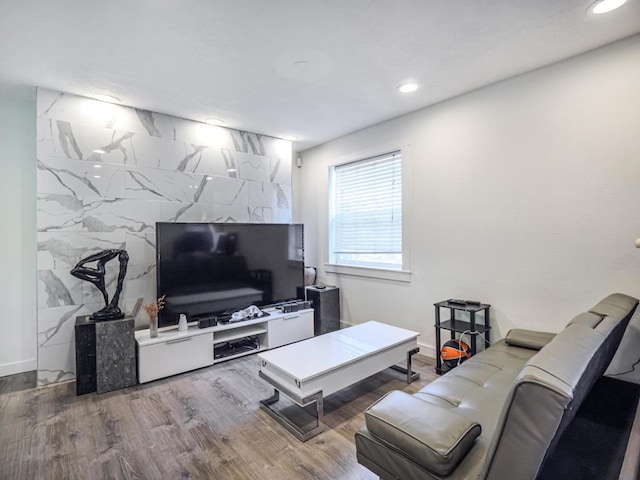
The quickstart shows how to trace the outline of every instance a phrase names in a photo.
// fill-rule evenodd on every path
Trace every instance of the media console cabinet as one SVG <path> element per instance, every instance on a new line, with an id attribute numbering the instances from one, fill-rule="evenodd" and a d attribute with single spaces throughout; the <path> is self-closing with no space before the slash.
<path id="1" fill-rule="evenodd" d="M 151 339 L 148 329 L 135 331 L 138 372 L 138 382 L 143 383 L 192 370 L 212 365 L 219 362 L 274 348 L 312 337 L 314 333 L 314 309 L 307 309 L 289 313 L 282 313 L 276 310 L 270 311 L 268 316 L 234 323 L 221 324 L 206 328 L 191 327 L 186 331 L 179 331 L 175 329 L 160 331 L 157 337 Z M 258 348 L 215 359 L 216 348 L 220 349 L 229 342 L 248 337 L 257 338 Z"/>

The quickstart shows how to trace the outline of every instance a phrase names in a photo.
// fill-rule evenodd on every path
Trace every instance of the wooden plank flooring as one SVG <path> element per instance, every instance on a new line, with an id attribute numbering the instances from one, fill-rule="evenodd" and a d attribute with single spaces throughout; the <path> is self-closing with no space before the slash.
<path id="1" fill-rule="evenodd" d="M 74 382 L 39 388 L 28 388 L 32 378 L 22 375 L 0 378 L 0 479 L 180 479 L 184 478 L 226 480 L 370 480 L 378 478 L 356 462 L 354 434 L 364 423 L 364 410 L 386 392 L 397 389 L 413 393 L 437 377 L 432 359 L 416 354 L 413 364 L 422 377 L 408 386 L 398 372 L 386 370 L 325 399 L 325 432 L 303 444 L 258 408 L 259 401 L 271 395 L 271 388 L 257 376 L 258 362 L 254 355 L 154 382 L 100 395 L 92 394 L 76 397 Z M 305 413 L 298 410 L 301 422 L 305 421 Z"/>

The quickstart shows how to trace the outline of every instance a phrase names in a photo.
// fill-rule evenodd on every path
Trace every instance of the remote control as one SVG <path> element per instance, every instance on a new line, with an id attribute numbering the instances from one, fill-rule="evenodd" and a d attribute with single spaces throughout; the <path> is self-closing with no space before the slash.
<path id="1" fill-rule="evenodd" d="M 471 305 L 480 305 L 481 303 L 480 301 L 470 300 L 465 300 L 465 303 Z"/>
<path id="2" fill-rule="evenodd" d="M 467 301 L 458 299 L 449 299 L 448 302 L 449 303 L 453 304 L 466 305 L 467 303 Z"/>

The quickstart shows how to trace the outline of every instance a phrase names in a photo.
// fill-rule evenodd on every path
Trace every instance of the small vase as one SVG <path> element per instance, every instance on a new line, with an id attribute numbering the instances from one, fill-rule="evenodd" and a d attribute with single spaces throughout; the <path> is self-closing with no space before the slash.
<path id="1" fill-rule="evenodd" d="M 152 316 L 151 315 L 149 324 L 150 334 L 150 338 L 154 338 L 158 336 L 158 320 L 157 316 Z"/>
<path id="2" fill-rule="evenodd" d="M 185 314 L 180 314 L 179 317 L 179 321 L 178 330 L 181 331 L 186 331 L 188 330 L 188 326 L 187 319 Z"/>

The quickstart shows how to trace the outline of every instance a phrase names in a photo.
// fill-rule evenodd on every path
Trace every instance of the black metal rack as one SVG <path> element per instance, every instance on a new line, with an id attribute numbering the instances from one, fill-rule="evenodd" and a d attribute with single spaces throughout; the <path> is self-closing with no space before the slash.
<path id="1" fill-rule="evenodd" d="M 446 330 L 450 331 L 452 340 L 456 339 L 456 334 L 460 334 L 466 332 L 470 332 L 470 348 L 472 355 L 476 355 L 477 349 L 476 334 L 482 334 L 484 338 L 485 349 L 490 346 L 490 309 L 491 305 L 480 303 L 453 303 L 449 300 L 445 300 L 434 304 L 435 308 L 436 353 L 436 373 L 443 374 L 442 361 L 440 354 L 441 346 L 441 330 Z M 441 322 L 440 308 L 448 309 L 450 313 L 450 319 Z M 469 312 L 469 321 L 457 319 L 456 314 L 457 311 Z M 476 323 L 476 313 L 482 313 L 482 323 Z"/>

